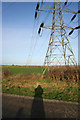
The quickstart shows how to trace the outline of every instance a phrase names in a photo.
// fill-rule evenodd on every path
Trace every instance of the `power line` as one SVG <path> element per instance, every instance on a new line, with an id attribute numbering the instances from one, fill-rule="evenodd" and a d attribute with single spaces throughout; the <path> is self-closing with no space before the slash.
<path id="1" fill-rule="evenodd" d="M 34 43 L 34 44 L 33 48 L 31 45 L 30 50 L 28 57 L 30 56 L 32 60 L 32 58 L 33 54 L 36 47 L 37 42 L 38 38 L 39 37 L 37 37 Z M 40 14 L 41 14 L 40 12 L 37 18 L 37 25 L 38 27 L 39 22 Z M 36 23 L 34 19 L 33 31 L 33 35 L 32 36 L 34 35 L 35 23 Z M 31 49 L 32 47 L 32 51 L 31 53 Z M 48 14 L 46 17 L 47 19 Z M 42 4 L 41 7 L 43 6 Z M 38 5 L 38 7 L 39 7 L 39 6 Z M 40 36 L 41 38 L 41 35 Z M 27 60 L 28 62 L 28 59 Z M 36 28 L 37 28 L 37 27 L 36 27 Z"/>
<path id="2" fill-rule="evenodd" d="M 63 18 L 64 11 L 68 13 L 75 14 L 76 14 L 78 13 L 74 11 L 67 8 L 68 7 L 66 6 L 66 10 L 63 10 L 63 9 L 60 2 L 55 2 L 54 0 L 53 7 L 54 5 L 53 9 L 48 7 L 47 9 L 43 8 L 45 9 L 41 9 L 37 10 L 40 11 L 52 13 L 53 17 L 52 15 L 52 24 L 46 25 L 45 24 L 41 26 L 40 27 L 39 29 L 41 30 L 43 28 L 50 29 L 51 31 L 50 40 L 49 38 L 49 43 L 45 58 L 44 65 L 46 66 L 47 64 L 47 67 L 53 64 L 53 66 L 56 61 L 54 61 L 55 57 L 57 61 L 60 65 L 62 61 L 61 59 L 64 58 L 64 63 L 65 65 L 69 65 L 71 63 L 75 65 L 76 64 L 76 60 L 74 54 L 70 45 L 70 43 L 68 39 L 68 36 L 66 30 L 66 26 L 68 30 L 69 29 L 74 30 L 70 32 L 69 35 L 76 29 L 80 27 L 79 26 L 74 28 L 69 25 L 67 26 L 63 25 L 65 24 Z M 73 57 L 69 59 L 72 61 L 74 61 L 73 63 L 68 61 L 68 56 L 70 55 Z M 58 57 L 58 54 L 53 52 L 56 50 L 57 48 L 57 50 L 60 55 Z M 57 39 L 59 35 L 60 38 L 61 39 Z M 71 3 L 68 6 L 69 6 L 73 3 Z M 72 20 L 75 18 L 70 19 Z M 54 55 L 55 53 L 56 55 L 56 56 Z M 66 5 L 66 3 L 64 4 Z M 58 33 L 59 30 L 59 34 Z M 40 35 L 40 32 L 39 33 Z M 66 52 L 67 51 L 69 52 Z"/>
<path id="3" fill-rule="evenodd" d="M 77 35 L 77 36 L 74 37 L 70 36 L 69 37 L 73 39 L 77 38 L 80 34 L 80 31 Z"/>
<path id="4" fill-rule="evenodd" d="M 63 4 L 62 8 L 67 7 L 68 7 L 73 3 L 71 2 L 69 3 L 68 1 L 69 4 L 65 6 Z"/>
<path id="5" fill-rule="evenodd" d="M 4 9 L 3 10 L 4 13 L 6 11 L 16 3 L 16 1 L 13 1 L 15 2 L 12 2 Z M 4 4 L 3 2 L 2 4 Z"/>
<path id="6" fill-rule="evenodd" d="M 31 45 L 29 53 L 27 59 L 27 63 L 28 63 L 29 58 L 31 62 L 32 58 L 32 57 L 34 53 L 34 49 L 35 50 L 38 38 L 39 37 L 36 37 L 35 42 L 31 42 Z M 34 43 L 33 47 L 32 44 L 32 43 Z M 33 39 L 32 38 L 32 40 L 33 40 Z"/>
<path id="7" fill-rule="evenodd" d="M 78 23 L 80 20 L 80 19 L 75 22 L 72 23 Z"/>

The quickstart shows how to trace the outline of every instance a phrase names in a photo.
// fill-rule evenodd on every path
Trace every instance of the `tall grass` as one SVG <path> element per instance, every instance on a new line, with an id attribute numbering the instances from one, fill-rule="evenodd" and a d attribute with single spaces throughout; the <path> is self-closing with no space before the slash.
<path id="1" fill-rule="evenodd" d="M 16 66 L 3 66 L 2 71 L 3 69 L 2 88 L 3 93 L 16 94 L 21 95 L 30 96 L 34 97 L 35 93 L 35 87 L 36 89 L 38 85 L 42 85 L 41 86 L 43 90 L 43 94 L 42 97 L 46 99 L 51 99 L 67 101 L 78 102 L 80 102 L 79 99 L 79 88 L 80 76 L 80 72 L 78 68 L 73 68 L 73 67 L 70 69 L 62 67 L 53 67 L 48 71 L 44 74 L 44 78 L 42 79 L 40 78 L 42 70 L 42 68 L 40 67 L 26 67 L 20 66 L 22 67 Z"/>

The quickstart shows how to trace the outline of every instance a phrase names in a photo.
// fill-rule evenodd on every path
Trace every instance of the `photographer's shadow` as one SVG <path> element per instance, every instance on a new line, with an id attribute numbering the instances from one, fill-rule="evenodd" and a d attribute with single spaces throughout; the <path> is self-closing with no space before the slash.
<path id="1" fill-rule="evenodd" d="M 43 103 L 43 97 L 42 99 L 43 90 L 39 84 L 38 86 L 35 90 L 35 94 L 34 99 L 32 105 L 31 114 L 31 118 L 45 118 L 45 115 Z"/>

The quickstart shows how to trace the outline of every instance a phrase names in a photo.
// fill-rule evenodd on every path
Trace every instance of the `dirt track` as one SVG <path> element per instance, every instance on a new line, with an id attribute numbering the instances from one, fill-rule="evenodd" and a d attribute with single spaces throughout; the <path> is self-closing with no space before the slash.
<path id="1" fill-rule="evenodd" d="M 79 116 L 79 107 L 80 105 L 77 103 L 66 102 L 53 100 L 46 100 L 37 98 L 29 97 L 15 95 L 3 94 L 2 97 L 2 114 L 3 118 L 37 118 L 35 117 L 40 118 L 40 117 L 45 118 L 78 118 Z"/>

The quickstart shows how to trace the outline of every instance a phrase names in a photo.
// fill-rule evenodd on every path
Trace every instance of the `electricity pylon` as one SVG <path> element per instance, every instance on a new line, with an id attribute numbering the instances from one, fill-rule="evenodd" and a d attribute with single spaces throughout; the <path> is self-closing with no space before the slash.
<path id="1" fill-rule="evenodd" d="M 69 34 L 69 35 L 73 33 L 72 32 L 75 30 L 73 29 L 78 29 L 80 26 L 75 28 L 70 27 L 65 25 L 63 17 L 63 14 L 66 13 L 77 14 L 79 12 L 80 12 L 80 11 L 77 12 L 72 11 L 65 9 L 67 10 L 63 10 L 62 7 L 61 2 L 55 2 L 54 0 L 53 4 L 53 8 L 41 9 L 39 9 L 39 3 L 37 4 L 36 11 L 42 11 L 52 13 L 52 23 L 48 25 L 46 25 L 43 23 L 41 23 L 38 33 L 40 34 L 41 28 L 43 28 L 50 29 L 51 31 L 48 47 L 45 58 L 44 65 L 44 66 L 48 66 L 46 68 L 50 66 L 59 65 L 77 65 L 77 63 L 72 49 L 69 41 L 67 33 L 67 29 L 72 30 Z M 76 15 L 74 15 L 72 19 L 72 20 L 74 19 Z M 66 6 L 66 1 L 65 4 Z"/>

